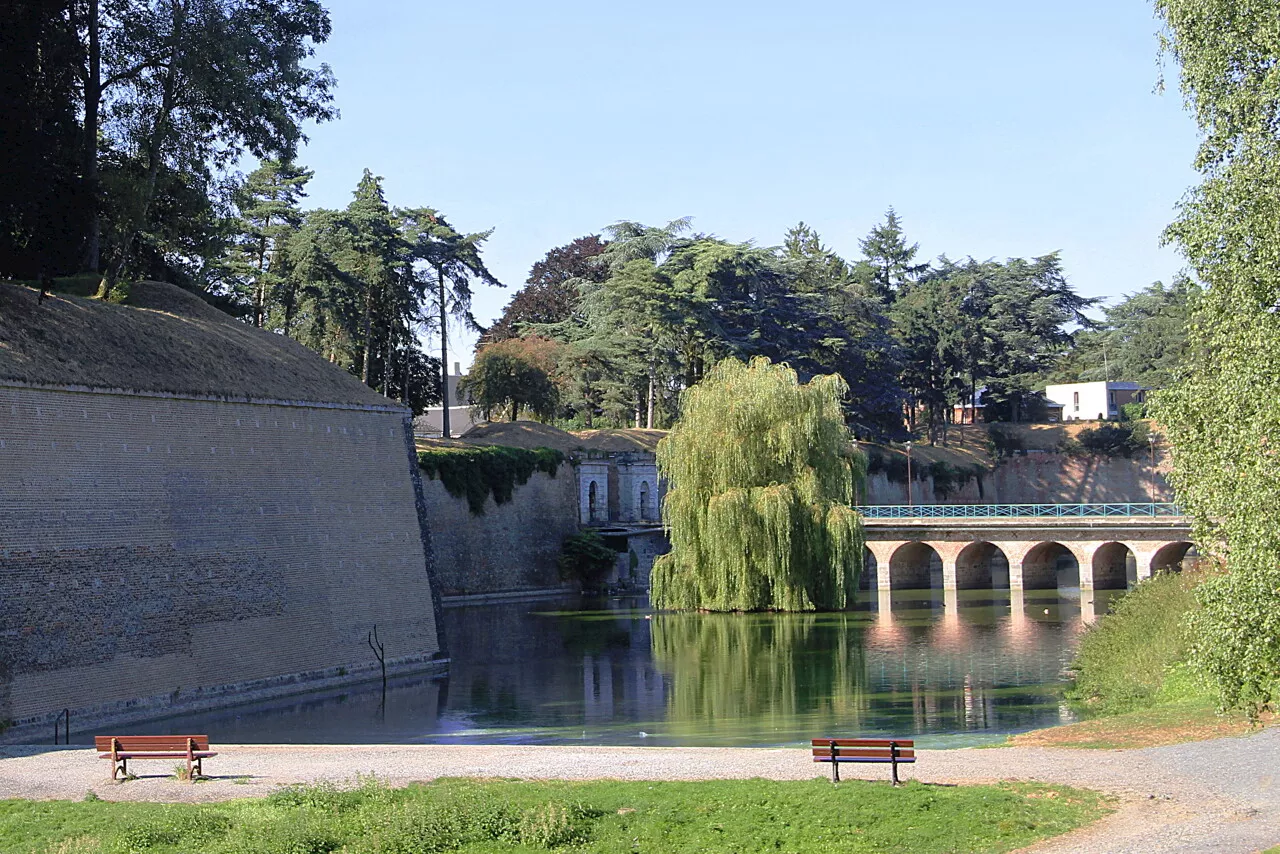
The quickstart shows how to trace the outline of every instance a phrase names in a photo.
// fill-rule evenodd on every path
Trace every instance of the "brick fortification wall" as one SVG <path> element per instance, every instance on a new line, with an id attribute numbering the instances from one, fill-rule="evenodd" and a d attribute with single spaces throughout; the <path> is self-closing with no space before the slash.
<path id="1" fill-rule="evenodd" d="M 432 546 L 435 557 L 437 583 L 442 595 L 474 594 L 546 589 L 561 586 L 556 563 L 565 537 L 578 532 L 578 490 L 574 467 L 565 462 L 554 477 L 536 471 L 526 484 L 515 487 L 511 501 L 497 506 L 490 495 L 482 515 L 473 515 L 465 498 L 452 498 L 439 480 L 423 479 Z"/>
<path id="2" fill-rule="evenodd" d="M 1173 500 L 1172 491 L 1165 478 L 1169 462 L 1163 454 L 1157 453 L 1154 475 L 1146 454 L 1139 453 L 1132 458 L 1110 458 L 1097 455 L 1074 457 L 1065 454 L 1044 452 L 1013 456 L 1000 462 L 993 471 L 984 475 L 981 490 L 975 480 L 970 480 L 960 489 L 944 497 L 937 495 L 930 480 L 916 480 L 912 497 L 918 503 L 1117 503 Z M 870 504 L 907 504 L 906 483 L 890 482 L 882 472 L 867 478 L 866 502 Z"/>
<path id="3" fill-rule="evenodd" d="M 82 716 L 145 716 L 173 707 L 226 704 L 254 692 L 283 693 L 371 675 L 376 665 L 365 636 L 375 624 L 393 670 L 427 667 L 440 648 L 430 577 L 430 547 L 420 522 L 406 412 L 393 406 L 255 403 L 153 394 L 64 390 L 0 384 L 0 718 L 35 724 L 68 707 Z"/>

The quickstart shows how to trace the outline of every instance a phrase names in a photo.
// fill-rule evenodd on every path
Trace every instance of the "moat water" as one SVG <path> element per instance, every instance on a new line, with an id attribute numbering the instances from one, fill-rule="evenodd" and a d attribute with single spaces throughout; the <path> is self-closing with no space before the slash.
<path id="1" fill-rule="evenodd" d="M 207 732 L 219 743 L 495 743 L 664 746 L 671 745 L 754 746 L 796 744 L 824 734 L 915 735 L 926 747 L 963 746 L 995 740 L 1006 734 L 1073 720 L 1063 698 L 1064 670 L 1088 621 L 1105 610 L 1114 593 L 1081 594 L 1077 591 L 961 591 L 948 601 L 941 591 L 897 591 L 889 598 L 864 590 L 854 610 L 835 614 L 655 614 L 644 598 L 572 599 L 449 607 L 444 622 L 452 660 L 449 677 L 393 679 L 384 697 L 378 683 L 120 728 L 120 732 Z"/>

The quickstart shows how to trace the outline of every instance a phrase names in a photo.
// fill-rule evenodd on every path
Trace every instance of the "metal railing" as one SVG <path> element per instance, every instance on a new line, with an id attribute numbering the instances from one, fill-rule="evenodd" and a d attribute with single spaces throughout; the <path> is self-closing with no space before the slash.
<path id="1" fill-rule="evenodd" d="M 941 504 L 919 505 L 865 505 L 854 508 L 866 519 L 985 519 L 1008 518 L 1129 518 L 1180 517 L 1186 515 L 1178 505 L 1171 503 L 1098 503 L 1094 504 Z"/>

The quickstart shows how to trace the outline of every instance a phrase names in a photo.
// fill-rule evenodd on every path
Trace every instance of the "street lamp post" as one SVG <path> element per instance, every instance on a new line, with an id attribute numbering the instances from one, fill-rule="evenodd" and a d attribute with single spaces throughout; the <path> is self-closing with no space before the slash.
<path id="1" fill-rule="evenodd" d="M 1155 466 L 1154 453 L 1155 435 L 1150 432 L 1148 436 L 1150 452 L 1149 492 L 1150 501 L 1154 504 L 1155 481 L 1156 470 Z"/>
<path id="2" fill-rule="evenodd" d="M 905 444 L 907 455 L 907 477 L 908 481 L 907 488 L 908 507 L 913 507 L 913 488 L 912 465 L 912 459 L 911 455 L 912 447 L 912 442 L 908 440 Z"/>

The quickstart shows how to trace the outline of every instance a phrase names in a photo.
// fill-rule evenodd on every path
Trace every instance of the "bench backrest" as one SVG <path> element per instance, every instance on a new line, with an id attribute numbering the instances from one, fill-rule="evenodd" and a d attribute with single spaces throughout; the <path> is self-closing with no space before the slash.
<path id="1" fill-rule="evenodd" d="M 163 752 L 186 751 L 188 747 L 188 740 L 194 741 L 193 750 L 206 751 L 210 748 L 208 735 L 126 735 L 124 736 L 95 736 L 95 748 L 101 752 L 111 752 L 113 739 L 117 742 L 121 752 Z"/>
<path id="2" fill-rule="evenodd" d="M 844 761 L 855 762 L 888 762 L 895 761 L 908 763 L 915 761 L 914 740 L 908 739 L 815 738 L 811 741 L 814 762 Z M 896 758 L 892 749 L 896 744 Z"/>

